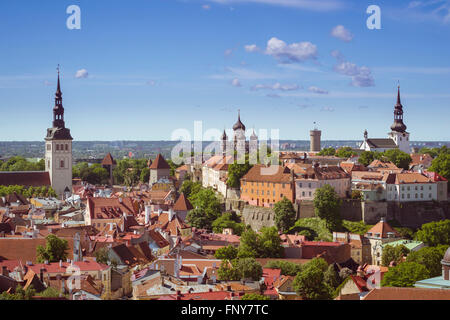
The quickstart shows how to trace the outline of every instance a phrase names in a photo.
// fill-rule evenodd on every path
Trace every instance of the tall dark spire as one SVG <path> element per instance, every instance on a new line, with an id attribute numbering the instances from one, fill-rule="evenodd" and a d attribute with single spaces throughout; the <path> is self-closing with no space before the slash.
<path id="1" fill-rule="evenodd" d="M 53 127 L 56 128 L 63 128 L 65 127 L 64 118 L 64 109 L 62 103 L 62 94 L 60 84 L 60 67 L 58 64 L 57 71 L 58 75 L 57 84 L 57 89 L 55 95 L 55 104 L 53 110 Z"/>
<path id="2" fill-rule="evenodd" d="M 238 119 L 236 123 L 234 124 L 233 129 L 235 131 L 240 129 L 244 131 L 246 130 L 245 125 L 241 122 L 240 117 L 240 110 L 238 110 Z"/>
<path id="3" fill-rule="evenodd" d="M 398 85 L 397 103 L 396 104 L 394 108 L 394 122 L 391 126 L 391 130 L 394 131 L 401 132 L 405 132 L 407 127 L 406 126 L 403 122 L 403 107 L 401 103 L 400 94 L 400 86 Z"/>

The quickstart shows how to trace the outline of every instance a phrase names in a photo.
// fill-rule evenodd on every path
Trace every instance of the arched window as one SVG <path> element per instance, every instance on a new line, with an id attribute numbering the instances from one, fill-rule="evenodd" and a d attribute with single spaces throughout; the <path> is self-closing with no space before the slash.
<path id="1" fill-rule="evenodd" d="M 60 160 L 60 168 L 64 168 L 64 160 Z"/>
<path id="2" fill-rule="evenodd" d="M 56 150 L 59 151 L 59 144 L 56 144 Z"/>

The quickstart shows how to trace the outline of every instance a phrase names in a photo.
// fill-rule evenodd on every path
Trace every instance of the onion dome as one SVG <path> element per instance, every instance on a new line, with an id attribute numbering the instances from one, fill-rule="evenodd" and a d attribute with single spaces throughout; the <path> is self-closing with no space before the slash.
<path id="1" fill-rule="evenodd" d="M 238 119 L 236 123 L 234 124 L 233 129 L 234 131 L 238 130 L 242 130 L 245 131 L 245 125 L 241 122 L 240 117 L 240 111 L 238 111 Z"/>

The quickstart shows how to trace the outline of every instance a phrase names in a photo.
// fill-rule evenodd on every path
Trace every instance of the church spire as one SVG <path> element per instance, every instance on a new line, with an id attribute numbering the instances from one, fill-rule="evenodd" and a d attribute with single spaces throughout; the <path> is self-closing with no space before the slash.
<path id="1" fill-rule="evenodd" d="M 405 132 L 407 127 L 406 126 L 403 122 L 403 107 L 401 103 L 400 94 L 400 85 L 398 85 L 397 102 L 394 108 L 394 122 L 391 126 L 391 130 L 394 131 L 401 132 Z"/>
<path id="2" fill-rule="evenodd" d="M 58 63 L 57 72 L 58 73 L 57 80 L 57 89 L 55 95 L 55 104 L 53 110 L 53 127 L 56 128 L 63 128 L 65 127 L 64 118 L 64 109 L 62 103 L 62 94 L 60 84 L 60 67 Z"/>

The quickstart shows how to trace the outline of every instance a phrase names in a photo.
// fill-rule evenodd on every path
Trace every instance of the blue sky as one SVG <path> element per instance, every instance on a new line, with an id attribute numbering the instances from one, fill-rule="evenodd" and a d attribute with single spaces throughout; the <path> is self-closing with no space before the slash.
<path id="1" fill-rule="evenodd" d="M 63 100 L 66 124 L 76 140 L 170 140 L 174 129 L 185 128 L 193 133 L 194 121 L 203 121 L 203 128 L 230 128 L 236 120 L 238 108 L 246 128 L 279 129 L 281 139 L 309 139 L 309 131 L 316 120 L 324 139 L 361 139 L 365 128 L 371 137 L 385 137 L 392 122 L 397 85 L 400 81 L 406 124 L 413 140 L 450 140 L 448 125 L 450 110 L 450 0 L 411 1 L 273 0 L 145 0 L 119 1 L 94 0 L 84 1 L 37 1 L 9 0 L 0 2 L 0 113 L 0 140 L 42 140 L 51 122 L 57 63 L 61 64 Z M 373 3 L 381 8 L 381 30 L 368 30 L 366 8 Z M 68 30 L 66 7 L 74 4 L 81 8 L 81 30 Z"/>

